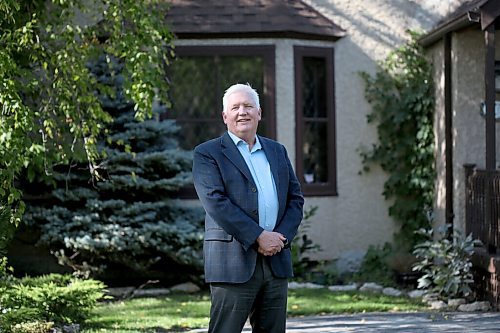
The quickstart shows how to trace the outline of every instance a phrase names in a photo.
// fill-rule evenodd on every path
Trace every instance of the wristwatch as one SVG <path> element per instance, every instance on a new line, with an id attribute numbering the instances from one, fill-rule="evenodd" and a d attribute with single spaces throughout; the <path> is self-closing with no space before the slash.
<path id="1" fill-rule="evenodd" d="M 290 246 L 290 244 L 287 238 L 285 238 L 284 244 L 283 248 L 289 248 Z"/>

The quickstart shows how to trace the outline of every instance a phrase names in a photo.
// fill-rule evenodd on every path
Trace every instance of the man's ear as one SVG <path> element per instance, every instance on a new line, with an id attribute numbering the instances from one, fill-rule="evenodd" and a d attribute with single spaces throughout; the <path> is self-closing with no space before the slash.
<path id="1" fill-rule="evenodd" d="M 224 124 L 227 124 L 226 119 L 226 115 L 224 111 L 221 112 L 221 113 L 223 120 Z"/>
<path id="2" fill-rule="evenodd" d="M 259 108 L 259 113 L 258 111 L 259 116 L 259 120 L 261 120 L 262 116 L 262 110 L 263 109 Z"/>

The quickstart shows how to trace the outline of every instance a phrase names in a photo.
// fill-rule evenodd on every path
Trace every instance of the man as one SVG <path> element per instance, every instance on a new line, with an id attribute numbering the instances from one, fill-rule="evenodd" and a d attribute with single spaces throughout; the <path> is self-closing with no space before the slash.
<path id="1" fill-rule="evenodd" d="M 257 135 L 258 122 L 262 119 L 258 93 L 248 85 L 236 84 L 227 89 L 224 96 L 222 117 L 229 130 L 220 137 L 201 144 L 194 149 L 193 174 L 195 188 L 206 212 L 204 245 L 205 279 L 210 284 L 211 302 L 209 333 L 232 333 L 241 332 L 248 317 L 255 333 L 276 333 L 285 332 L 288 278 L 293 276 L 290 243 L 296 234 L 303 215 L 303 198 L 300 187 L 284 147 L 277 142 Z"/>

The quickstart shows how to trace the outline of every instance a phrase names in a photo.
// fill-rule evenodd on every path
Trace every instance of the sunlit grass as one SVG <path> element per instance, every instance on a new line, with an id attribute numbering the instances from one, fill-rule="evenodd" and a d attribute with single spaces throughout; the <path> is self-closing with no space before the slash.
<path id="1" fill-rule="evenodd" d="M 210 302 L 208 293 L 194 295 L 180 294 L 173 294 L 172 296 L 153 298 L 141 298 L 101 304 L 94 313 L 96 315 L 86 323 L 90 327 L 81 331 L 86 332 L 181 332 L 190 328 L 203 327 L 208 325 L 208 319 Z"/>
<path id="2" fill-rule="evenodd" d="M 289 316 L 313 315 L 346 313 L 365 312 L 385 312 L 389 311 L 408 312 L 422 310 L 426 307 L 419 301 L 415 301 L 405 297 L 392 297 L 377 293 L 345 292 L 332 292 L 325 289 L 297 289 L 299 290 L 290 291 L 288 301 L 288 312 Z"/>
<path id="3" fill-rule="evenodd" d="M 108 332 L 183 332 L 190 329 L 208 326 L 210 301 L 208 293 L 205 292 L 193 295 L 178 293 L 165 297 L 151 298 L 141 298 L 100 304 L 94 312 L 94 317 L 88 321 L 82 331 L 83 333 Z M 393 297 L 372 293 L 348 292 L 332 292 L 325 288 L 321 289 L 301 289 L 289 291 L 288 308 L 288 315 L 292 317 L 296 316 L 367 312 L 401 311 L 406 312 L 424 310 L 424 304 L 404 297 Z"/>

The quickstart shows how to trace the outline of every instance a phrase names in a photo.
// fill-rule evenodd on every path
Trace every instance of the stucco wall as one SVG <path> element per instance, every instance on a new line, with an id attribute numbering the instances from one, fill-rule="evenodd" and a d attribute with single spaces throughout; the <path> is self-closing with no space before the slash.
<path id="1" fill-rule="evenodd" d="M 434 211 L 434 222 L 435 226 L 444 224 L 446 220 L 446 183 L 446 161 L 445 122 L 444 105 L 445 107 L 444 94 L 445 83 L 444 62 L 444 45 L 443 41 L 439 41 L 426 50 L 427 55 L 429 60 L 432 64 L 433 76 L 435 88 L 435 109 L 433 122 L 434 126 L 435 162 L 436 175 L 435 184 L 435 193 L 433 209 Z"/>
<path id="2" fill-rule="evenodd" d="M 484 34 L 477 26 L 464 29 L 452 34 L 452 74 L 451 78 L 452 90 L 452 106 L 453 176 L 453 207 L 455 228 L 462 231 L 465 229 L 465 175 L 464 164 L 476 164 L 477 168 L 485 168 L 485 118 L 480 115 L 480 104 L 484 101 L 485 95 L 484 68 L 485 55 Z M 436 195 L 436 224 L 445 224 L 444 210 L 445 206 L 445 164 L 444 155 L 445 151 L 444 134 L 444 99 L 442 89 L 439 89 L 435 115 L 437 120 L 435 124 L 437 165 Z M 442 58 L 443 42 L 438 42 L 428 49 L 430 57 L 435 61 L 434 76 L 435 82 L 443 82 L 443 65 Z M 496 130 L 497 142 L 496 150 L 498 166 L 500 159 L 500 127 L 497 122 Z M 496 58 L 500 60 L 500 41 L 496 41 Z M 497 100 L 500 100 L 500 95 L 497 93 Z"/>
<path id="3" fill-rule="evenodd" d="M 360 147 L 368 147 L 377 140 L 375 128 L 366 123 L 366 117 L 372 108 L 364 99 L 364 85 L 358 74 L 360 70 L 373 74 L 377 71 L 377 62 L 382 61 L 390 51 L 404 43 L 408 39 L 407 29 L 428 31 L 445 15 L 456 7 L 460 1 L 396 1 L 384 0 L 364 1 L 342 0 L 305 0 L 312 6 L 346 30 L 346 36 L 335 44 L 335 68 L 337 132 L 338 197 L 324 198 L 307 198 L 307 204 L 320 204 L 318 213 L 313 220 L 313 227 L 310 233 L 325 251 L 319 257 L 325 259 L 338 258 L 341 262 L 360 257 L 370 244 L 382 244 L 393 239 L 393 234 L 398 227 L 388 215 L 388 204 L 382 196 L 383 186 L 386 176 L 375 167 L 370 173 L 359 176 L 361 162 L 356 149 Z"/>
<path id="4" fill-rule="evenodd" d="M 342 269 L 350 269 L 358 263 L 368 246 L 391 241 L 397 226 L 388 215 L 388 204 L 382 196 L 383 186 L 386 176 L 375 166 L 369 174 L 358 174 L 362 167 L 358 148 L 371 146 L 376 140 L 375 127 L 367 124 L 366 117 L 372 108 L 364 99 L 364 85 L 359 76 L 360 70 L 374 75 L 377 68 L 377 62 L 383 60 L 391 50 L 403 43 L 407 39 L 406 29 L 428 29 L 452 7 L 453 0 L 444 4 L 440 1 L 413 1 L 307 0 L 309 4 L 346 30 L 346 36 L 335 43 L 289 39 L 259 39 L 177 40 L 176 45 L 276 45 L 276 103 L 277 139 L 287 147 L 291 160 L 295 162 L 295 123 L 293 53 L 293 45 L 330 46 L 335 49 L 335 90 L 338 197 L 306 197 L 306 207 L 314 205 L 320 207 L 312 219 L 308 235 L 324 250 L 314 256 L 318 259 L 338 259 Z"/>
<path id="5" fill-rule="evenodd" d="M 480 115 L 480 104 L 485 99 L 484 64 L 485 54 L 484 33 L 477 29 L 470 28 L 455 35 L 452 46 L 454 51 L 452 83 L 453 89 L 453 153 L 454 197 L 453 205 L 455 216 L 454 222 L 457 227 L 464 231 L 465 223 L 465 175 L 463 165 L 467 163 L 473 163 L 479 168 L 485 168 L 485 118 Z M 499 44 L 497 41 L 497 60 L 499 57 Z M 500 132 L 497 124 L 497 145 Z M 497 161 L 499 152 L 497 147 Z"/>

